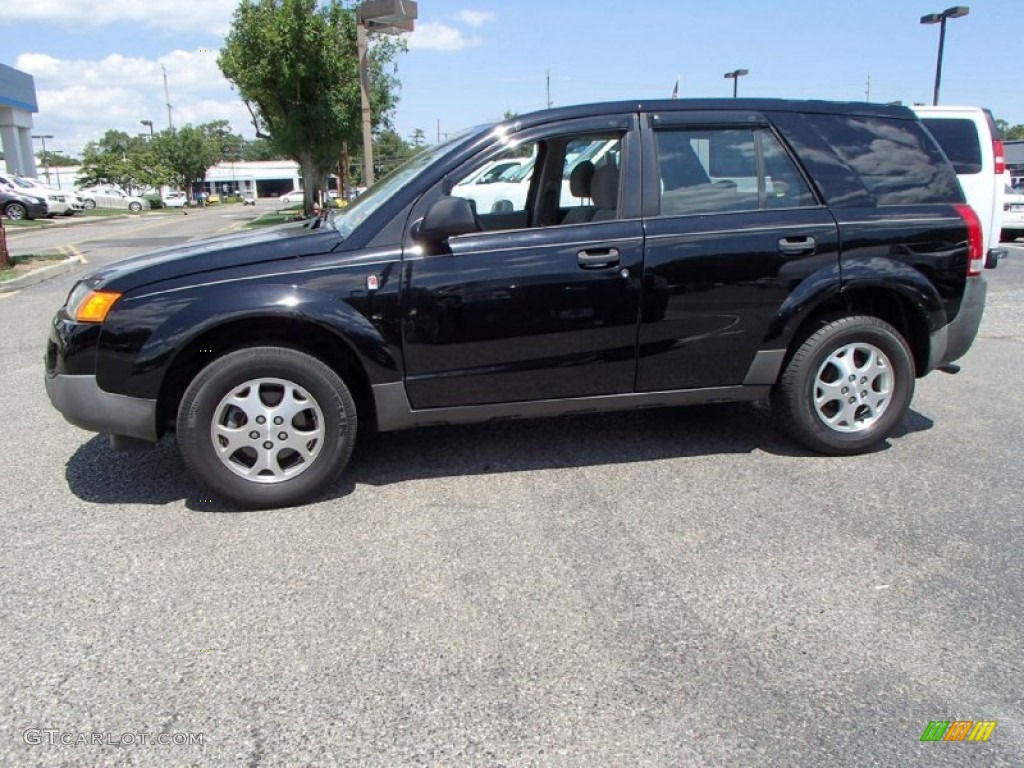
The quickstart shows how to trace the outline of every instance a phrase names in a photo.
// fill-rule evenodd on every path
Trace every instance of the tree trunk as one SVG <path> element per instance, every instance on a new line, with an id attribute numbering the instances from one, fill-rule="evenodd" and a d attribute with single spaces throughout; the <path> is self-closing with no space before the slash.
<path id="1" fill-rule="evenodd" d="M 311 216 L 315 200 L 314 196 L 316 183 L 317 171 L 311 153 L 303 153 L 297 158 L 302 174 L 303 202 L 303 211 L 305 216 Z"/>

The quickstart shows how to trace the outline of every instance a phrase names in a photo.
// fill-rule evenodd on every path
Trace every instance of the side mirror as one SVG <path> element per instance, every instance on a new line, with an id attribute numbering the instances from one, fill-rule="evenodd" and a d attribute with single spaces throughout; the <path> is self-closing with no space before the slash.
<path id="1" fill-rule="evenodd" d="M 415 233 L 417 237 L 434 241 L 442 241 L 455 236 L 482 231 L 471 201 L 465 198 L 450 196 L 445 196 L 433 203 L 417 226 Z"/>

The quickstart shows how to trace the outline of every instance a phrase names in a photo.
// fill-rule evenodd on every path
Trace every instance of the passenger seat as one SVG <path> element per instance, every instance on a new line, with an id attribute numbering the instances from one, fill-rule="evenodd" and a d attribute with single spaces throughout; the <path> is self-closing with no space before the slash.
<path id="1" fill-rule="evenodd" d="M 570 174 L 569 181 L 570 192 L 573 197 L 588 199 L 592 197 L 591 187 L 595 170 L 592 161 L 586 160 L 576 165 Z M 570 209 L 561 223 L 566 224 L 586 223 L 591 220 L 596 210 L 595 205 L 579 205 Z"/>
<path id="2" fill-rule="evenodd" d="M 603 165 L 595 171 L 591 186 L 591 191 L 596 210 L 591 221 L 614 220 L 617 216 L 619 181 L 619 169 L 613 162 Z"/>

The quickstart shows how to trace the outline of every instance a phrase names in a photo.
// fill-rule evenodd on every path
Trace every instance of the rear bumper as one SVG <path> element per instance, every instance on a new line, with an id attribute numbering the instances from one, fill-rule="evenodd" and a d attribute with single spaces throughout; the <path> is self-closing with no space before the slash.
<path id="1" fill-rule="evenodd" d="M 968 278 L 958 314 L 953 321 L 938 331 L 932 334 L 929 361 L 929 371 L 955 361 L 962 357 L 971 347 L 981 324 L 987 292 L 987 284 L 983 276 Z"/>
<path id="2" fill-rule="evenodd" d="M 50 401 L 68 422 L 83 429 L 94 432 L 128 437 L 155 443 L 158 438 L 156 430 L 156 400 L 137 398 L 110 393 L 101 389 L 93 375 L 48 374 L 45 378 L 45 385 Z"/>

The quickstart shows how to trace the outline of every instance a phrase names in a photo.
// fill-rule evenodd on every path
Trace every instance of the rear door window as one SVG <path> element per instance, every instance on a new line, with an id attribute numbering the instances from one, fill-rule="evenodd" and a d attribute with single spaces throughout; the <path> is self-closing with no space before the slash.
<path id="1" fill-rule="evenodd" d="M 656 131 L 659 166 L 662 216 L 752 211 L 767 208 L 790 208 L 816 205 L 816 200 L 794 164 L 776 138 L 767 130 L 747 128 L 676 128 Z"/>
<path id="2" fill-rule="evenodd" d="M 981 173 L 982 168 L 982 154 L 980 138 L 974 121 L 967 119 L 954 119 L 922 118 L 922 121 L 943 150 L 952 163 L 957 174 L 968 175 Z"/>

